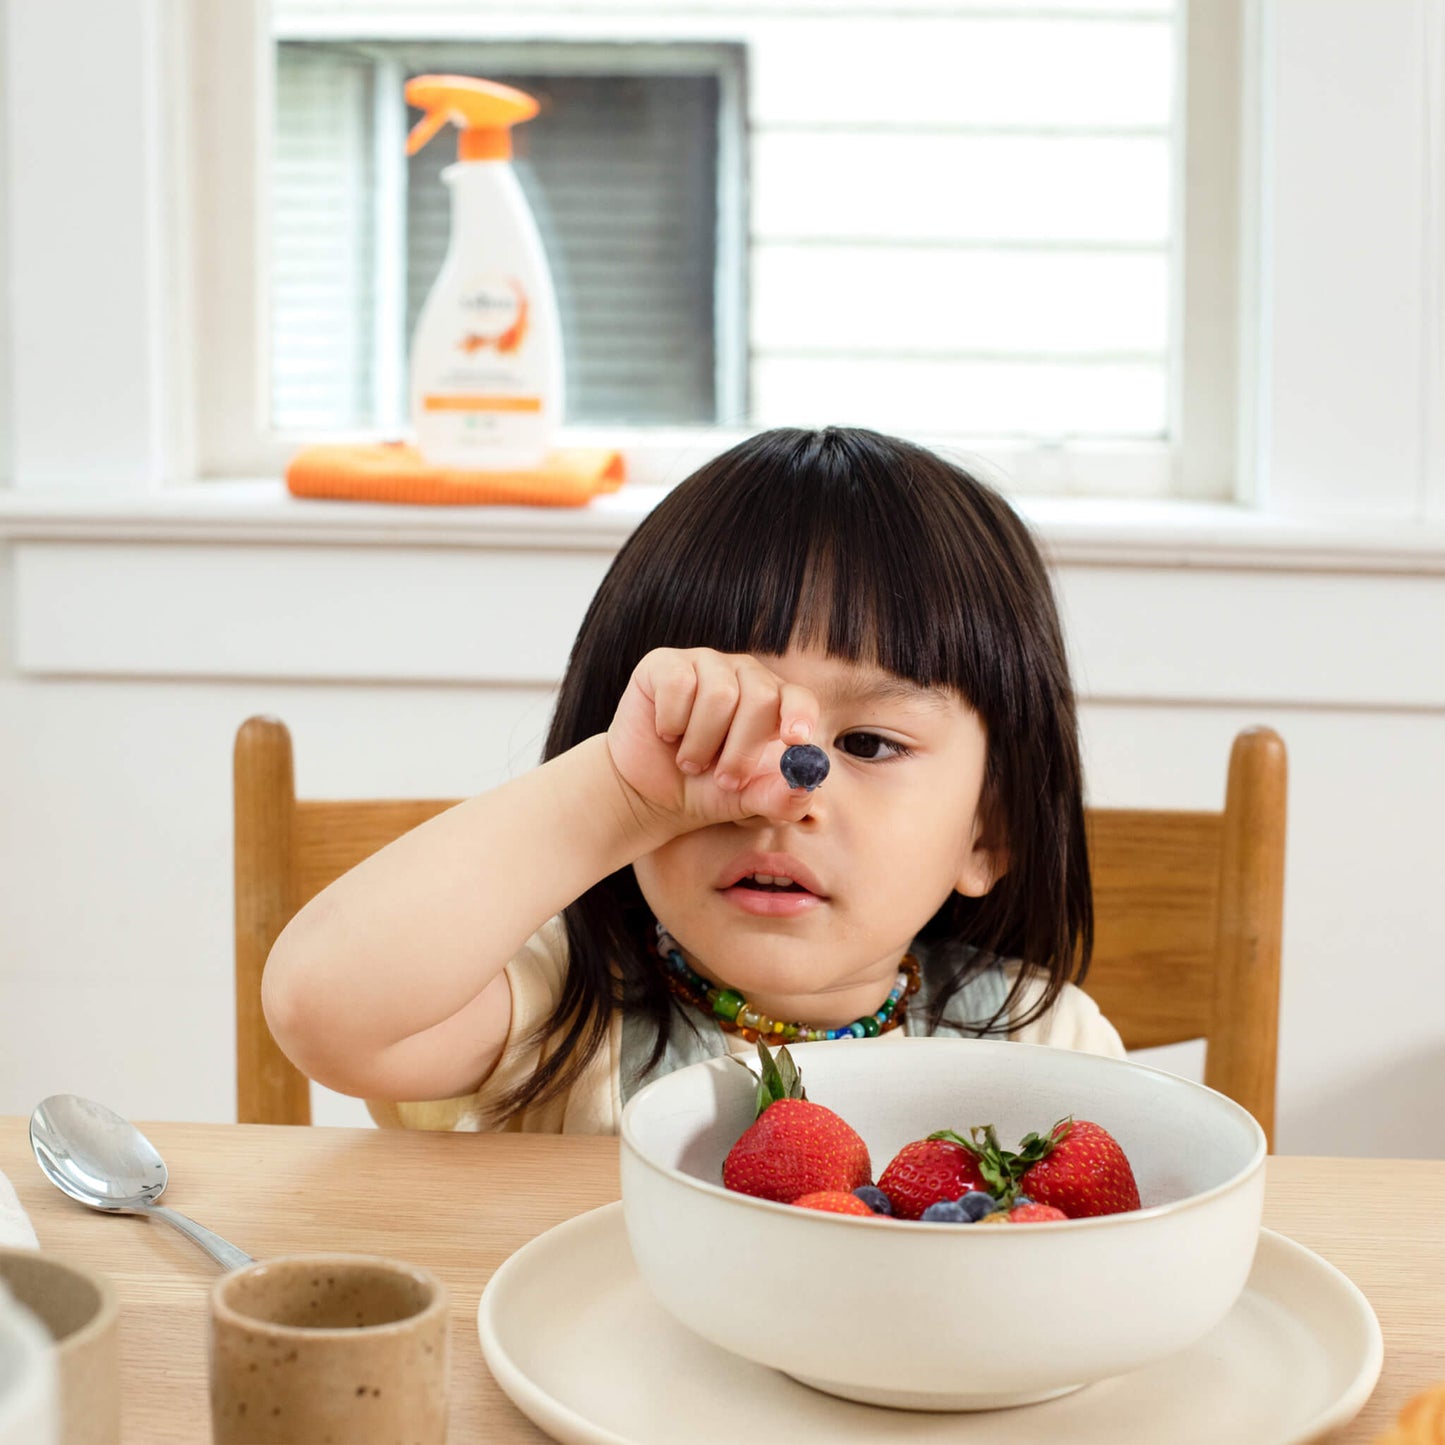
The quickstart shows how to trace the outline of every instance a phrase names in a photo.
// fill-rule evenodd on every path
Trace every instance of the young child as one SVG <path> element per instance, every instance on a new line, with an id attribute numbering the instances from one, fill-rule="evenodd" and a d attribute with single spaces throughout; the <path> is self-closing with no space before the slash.
<path id="1" fill-rule="evenodd" d="M 282 1049 L 314 1080 L 367 1101 L 379 1122 L 438 1128 L 613 1133 L 630 1094 L 660 1072 L 728 1051 L 755 1056 L 755 1035 L 805 1051 L 908 1034 L 989 1035 L 1121 1055 L 1120 1037 L 1076 984 L 1088 965 L 1093 925 L 1075 712 L 1059 624 L 1045 568 L 1021 521 L 996 493 L 925 449 L 865 430 L 764 432 L 711 461 L 667 496 L 623 546 L 582 621 L 540 767 L 429 821 L 354 868 L 300 911 L 275 944 L 264 977 L 265 1014 Z M 813 743 L 832 764 L 820 787 L 791 789 L 779 766 L 787 746 Z"/>

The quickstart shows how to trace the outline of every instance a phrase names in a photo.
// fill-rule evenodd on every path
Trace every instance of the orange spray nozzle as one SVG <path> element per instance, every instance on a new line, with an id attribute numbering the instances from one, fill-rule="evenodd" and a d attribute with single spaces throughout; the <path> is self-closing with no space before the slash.
<path id="1" fill-rule="evenodd" d="M 408 135 L 407 154 L 415 154 L 449 122 L 460 126 L 458 156 L 462 160 L 507 159 L 511 154 L 511 126 L 533 118 L 539 111 L 538 101 L 523 92 L 501 84 L 465 76 L 425 75 L 412 78 L 405 86 L 405 98 L 410 105 L 426 112 Z"/>

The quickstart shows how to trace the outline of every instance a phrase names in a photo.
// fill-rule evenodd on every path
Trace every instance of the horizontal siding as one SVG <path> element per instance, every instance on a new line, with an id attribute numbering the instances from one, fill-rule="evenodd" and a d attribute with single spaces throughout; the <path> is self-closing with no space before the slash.
<path id="1" fill-rule="evenodd" d="M 826 18 L 842 14 L 875 13 L 878 0 L 716 0 L 414 0 L 272 0 L 273 23 L 279 34 L 309 33 L 312 29 L 360 20 L 373 24 L 407 24 L 415 34 L 450 34 L 463 24 L 512 22 L 522 17 L 553 25 L 581 17 L 609 20 L 630 16 L 654 16 L 739 19 L 764 14 Z M 1145 20 L 1167 15 L 1172 8 L 1170 0 L 975 0 L 903 0 L 891 10 L 934 15 L 1061 16 L 1107 20 L 1123 17 Z"/>
<path id="2" fill-rule="evenodd" d="M 1015 242 L 1166 243 L 1170 222 L 1170 157 L 1167 137 L 986 136 L 918 131 L 904 136 L 856 130 L 850 133 L 761 132 L 752 146 L 752 225 L 754 238 L 765 240 L 818 237 L 951 242 Z M 936 177 L 936 184 L 919 185 L 919 175 Z"/>
<path id="3" fill-rule="evenodd" d="M 895 18 L 881 5 L 877 17 L 766 22 L 755 27 L 750 112 L 756 125 L 930 125 L 1006 127 L 1163 127 L 1169 123 L 1173 54 L 1172 27 L 1162 24 L 1019 20 Z"/>
<path id="4" fill-rule="evenodd" d="M 1167 327 L 1167 269 L 1164 257 L 1145 253 L 954 252 L 906 247 L 793 246 L 764 244 L 754 247 L 752 333 L 755 349 L 766 352 L 800 347 L 892 351 L 1023 353 L 1162 353 Z"/>
<path id="5" fill-rule="evenodd" d="M 998 361 L 987 364 L 911 358 L 810 358 L 806 360 L 760 356 L 753 363 L 753 420 L 760 425 L 858 424 L 895 431 L 960 433 L 994 439 L 1140 438 L 1163 435 L 1166 416 L 1163 368 L 1146 365 L 1081 365 Z"/>

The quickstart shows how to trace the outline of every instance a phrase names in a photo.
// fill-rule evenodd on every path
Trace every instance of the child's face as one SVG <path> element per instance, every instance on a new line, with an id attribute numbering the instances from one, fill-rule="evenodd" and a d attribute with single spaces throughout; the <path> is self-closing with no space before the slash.
<path id="1" fill-rule="evenodd" d="M 956 693 L 921 688 L 880 669 L 794 648 L 781 657 L 759 658 L 784 680 L 810 689 L 820 701 L 820 722 L 813 739 L 829 751 L 832 768 L 802 821 L 777 822 L 761 817 L 710 826 L 680 836 L 633 864 L 643 896 L 696 968 L 716 982 L 732 986 L 774 1018 L 832 1027 L 878 1007 L 911 940 L 954 890 L 972 895 L 984 894 L 1003 870 L 1005 859 L 982 832 L 979 808 L 988 745 L 982 721 Z M 764 890 L 737 880 L 759 874 L 792 878 L 805 890 Z"/>

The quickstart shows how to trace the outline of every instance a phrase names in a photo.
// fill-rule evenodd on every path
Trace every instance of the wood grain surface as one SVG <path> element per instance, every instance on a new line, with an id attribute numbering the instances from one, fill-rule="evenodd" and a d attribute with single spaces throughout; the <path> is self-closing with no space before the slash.
<path id="1" fill-rule="evenodd" d="M 618 1198 L 617 1140 L 610 1138 L 571 1138 L 242 1125 L 142 1123 L 168 1163 L 171 1181 L 164 1200 L 258 1257 L 321 1249 L 389 1255 L 429 1266 L 445 1280 L 452 1294 L 452 1441 L 459 1445 L 545 1441 L 497 1388 L 480 1355 L 474 1320 L 481 1291 L 494 1269 L 513 1251 L 555 1223 Z M 1270 1157 L 1264 1223 L 1317 1252 L 1348 1274 L 1372 1302 L 1386 1334 L 1385 1372 L 1365 1411 L 1333 1440 L 1371 1443 L 1412 1394 L 1445 1378 L 1445 1161 L 1393 1161 Z M 41 1176 L 29 1149 L 25 1119 L 0 1117 L 0 1164 L 34 1223 L 43 1248 L 107 1273 L 121 1294 L 125 1445 L 203 1445 L 209 1438 L 206 1363 L 206 1299 L 219 1271 L 207 1256 L 169 1227 L 143 1218 L 99 1215 L 63 1197 Z"/>

